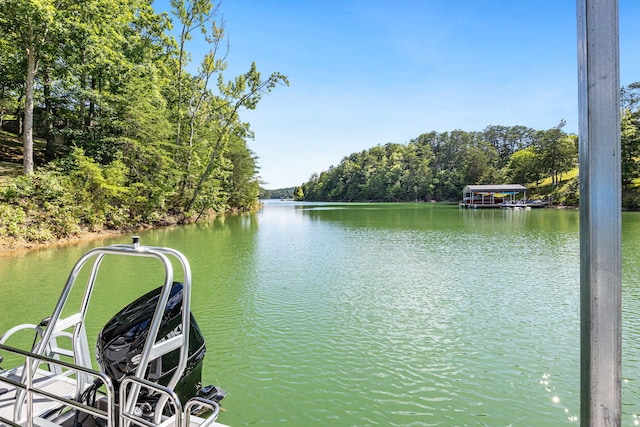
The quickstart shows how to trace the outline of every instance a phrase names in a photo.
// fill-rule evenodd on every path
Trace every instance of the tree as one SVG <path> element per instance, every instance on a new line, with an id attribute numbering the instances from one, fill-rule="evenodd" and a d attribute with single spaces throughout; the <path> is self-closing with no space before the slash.
<path id="1" fill-rule="evenodd" d="M 47 155 L 50 160 L 55 156 L 53 144 L 54 122 L 58 124 L 69 141 L 85 148 L 86 154 L 93 157 L 96 151 L 106 155 L 108 145 L 114 148 L 104 159 L 95 158 L 104 163 L 113 160 L 118 147 L 113 136 L 119 132 L 115 125 L 119 118 L 111 115 L 113 98 L 122 94 L 121 88 L 131 68 L 147 63 L 149 59 L 140 57 L 146 46 L 155 44 L 165 27 L 156 26 L 161 20 L 153 12 L 148 1 L 140 0 L 89 0 L 81 2 L 70 0 L 5 0 L 0 3 L 0 29 L 7 44 L 19 47 L 18 63 L 23 64 L 22 81 L 25 87 L 23 131 L 24 145 L 24 173 L 33 173 L 33 137 L 39 125 L 47 141 Z"/>
<path id="2" fill-rule="evenodd" d="M 244 209 L 252 208 L 256 203 L 260 189 L 257 177 L 258 170 L 257 163 L 257 158 L 253 152 L 246 147 L 246 142 L 240 138 L 235 137 L 230 140 L 229 149 L 227 156 L 230 161 L 230 172 L 227 179 L 224 184 L 224 189 L 229 195 L 229 204 L 237 208 Z"/>
<path id="3" fill-rule="evenodd" d="M 343 201 L 364 200 L 396 201 L 423 200 L 457 200 L 463 187 L 468 184 L 496 184 L 515 181 L 524 184 L 538 180 L 546 173 L 553 176 L 554 184 L 558 183 L 562 173 L 573 168 L 577 153 L 577 136 L 563 133 L 564 120 L 558 126 L 546 131 L 538 131 L 522 126 L 507 127 L 490 125 L 484 132 L 468 132 L 460 130 L 440 133 L 434 132 L 425 133 L 405 144 L 388 143 L 383 146 L 378 145 L 359 153 L 353 153 L 343 159 L 339 165 L 319 174 L 314 174 L 308 182 L 302 185 L 305 200 L 339 200 Z M 505 153 L 514 152 L 506 157 L 507 166 L 501 166 L 505 159 L 501 158 L 500 149 Z"/>
<path id="4" fill-rule="evenodd" d="M 622 186 L 626 187 L 633 183 L 634 179 L 640 177 L 640 170 L 638 164 L 638 160 L 640 156 L 640 114 L 634 114 L 628 109 L 623 112 L 621 119 L 621 156 Z"/>
<path id="5" fill-rule="evenodd" d="M 432 172 L 430 166 L 433 156 L 428 145 L 420 145 L 414 142 L 410 142 L 406 148 L 405 157 L 405 168 L 400 180 L 400 184 L 405 190 L 405 200 L 424 200 L 432 198 L 430 188 L 432 181 Z"/>
<path id="6" fill-rule="evenodd" d="M 566 134 L 562 130 L 566 124 L 566 120 L 561 120 L 561 122 L 555 127 L 545 131 L 538 131 L 536 134 L 535 149 L 540 158 L 542 170 L 545 174 L 551 176 L 552 180 L 552 185 L 555 186 L 559 184 L 559 178 L 562 173 L 570 170 L 575 166 L 575 162 L 577 158 L 577 138 Z"/>
<path id="7" fill-rule="evenodd" d="M 194 156 L 194 145 L 196 141 L 196 129 L 203 124 L 206 114 L 205 109 L 211 95 L 208 86 L 210 80 L 214 74 L 222 71 L 225 67 L 224 60 L 225 52 L 222 59 L 218 57 L 219 50 L 224 34 L 224 28 L 217 25 L 213 18 L 217 11 L 210 0 L 171 0 L 171 5 L 180 24 L 180 32 L 178 38 L 178 46 L 175 75 L 176 101 L 176 121 L 175 146 L 179 149 L 178 156 L 184 159 L 185 168 L 181 185 L 181 192 L 185 191 L 190 184 L 189 177 Z M 196 77 L 189 78 L 185 70 L 190 58 L 186 50 L 186 43 L 193 38 L 193 33 L 198 29 L 204 40 L 211 48 L 203 58 Z M 188 131 L 186 148 L 182 149 L 182 129 L 185 124 Z M 207 28 L 210 23 L 212 28 Z M 182 123 L 186 117 L 186 123 Z"/>
<path id="8" fill-rule="evenodd" d="M 255 109 L 262 96 L 269 92 L 279 84 L 288 84 L 287 77 L 279 73 L 273 73 L 265 80 L 261 80 L 261 75 L 257 70 L 254 62 L 246 74 L 239 76 L 232 82 L 225 83 L 220 75 L 218 82 L 218 88 L 221 95 L 215 98 L 213 106 L 208 116 L 209 122 L 217 126 L 214 133 L 213 143 L 208 146 L 209 158 L 205 168 L 200 172 L 198 180 L 193 190 L 192 196 L 185 207 L 183 213 L 188 213 L 194 206 L 206 180 L 210 177 L 217 160 L 223 151 L 228 141 L 232 136 L 241 137 L 248 137 L 248 125 L 240 121 L 239 112 L 241 108 Z"/>
<path id="9" fill-rule="evenodd" d="M 180 33 L 178 39 L 178 55 L 176 65 L 177 66 L 175 83 L 177 90 L 177 96 L 176 100 L 178 117 L 177 122 L 176 145 L 180 146 L 183 107 L 185 101 L 183 91 L 183 77 L 185 74 L 184 70 L 189 60 L 186 48 L 187 41 L 192 40 L 194 30 L 199 30 L 207 43 L 213 45 L 213 49 L 207 54 L 208 59 L 214 58 L 222 38 L 222 28 L 218 28 L 214 23 L 212 36 L 208 32 L 207 25 L 215 14 L 217 10 L 210 0 L 171 0 L 170 3 L 175 15 L 178 19 L 181 25 Z M 206 78 L 211 77 L 212 68 L 217 62 L 209 60 L 204 66 L 202 71 Z"/>
<path id="10" fill-rule="evenodd" d="M 34 96 L 35 81 L 39 63 L 46 49 L 51 49 L 59 28 L 60 23 L 58 11 L 59 6 L 50 1 L 3 0 L 0 4 L 0 31 L 6 39 L 7 43 L 20 47 L 24 60 L 24 81 L 25 85 L 24 100 L 23 141 L 23 174 L 32 174 L 34 165 L 33 158 L 33 132 Z"/>
<path id="11" fill-rule="evenodd" d="M 0 35 L 0 129 L 2 129 L 3 121 L 6 114 L 10 114 L 17 113 L 19 102 L 24 85 L 22 84 L 24 75 L 22 71 L 23 65 L 20 61 L 20 54 L 11 42 Z M 3 19 L 0 15 L 0 26 Z"/>
<path id="12" fill-rule="evenodd" d="M 241 120 L 242 109 L 255 109 L 262 96 L 279 84 L 287 84 L 286 77 L 276 72 L 263 79 L 253 63 L 248 72 L 227 81 L 221 73 L 226 68 L 222 27 L 211 21 L 215 10 L 210 0 L 172 1 L 184 26 L 179 44 L 170 34 L 171 22 L 168 14 L 155 14 L 150 0 L 0 0 L 0 122 L 7 111 L 25 110 L 25 141 L 32 141 L 34 135 L 47 138 L 47 160 L 51 160 L 52 174 L 31 174 L 24 177 L 26 182 L 36 183 L 43 179 L 73 178 L 58 180 L 68 186 L 63 194 L 79 195 L 68 223 L 115 227 L 163 223 L 180 219 L 192 221 L 205 212 L 250 207 L 256 202 L 259 189 L 257 158 L 245 143 L 252 135 L 249 125 Z M 194 75 L 187 72 L 188 56 L 186 42 L 198 29 L 211 48 Z M 29 142 L 25 144 L 25 172 L 34 171 Z M 25 104 L 25 86 L 32 101 Z"/>
<path id="13" fill-rule="evenodd" d="M 538 182 L 542 176 L 540 156 L 536 152 L 533 147 L 527 147 L 527 148 L 517 151 L 512 155 L 507 166 L 507 174 L 511 183 L 518 183 L 524 185 L 533 182 Z"/>
<path id="14" fill-rule="evenodd" d="M 622 109 L 621 122 L 621 160 L 622 180 L 623 188 L 632 184 L 635 179 L 640 177 L 640 171 L 638 163 L 640 155 L 640 82 L 636 82 L 622 88 L 621 93 L 621 105 Z"/>
<path id="15" fill-rule="evenodd" d="M 498 154 L 500 159 L 498 167 L 504 167 L 513 153 L 529 146 L 532 144 L 535 131 L 524 126 L 511 126 L 513 127 L 491 125 L 485 128 L 482 133 L 482 138 L 493 146 Z"/>
<path id="16" fill-rule="evenodd" d="M 628 110 L 631 111 L 637 111 L 640 107 L 640 82 L 634 82 L 625 87 L 621 88 L 621 109 L 624 111 Z"/>
<path id="17" fill-rule="evenodd" d="M 288 84 L 287 77 L 275 72 L 263 80 L 254 62 L 248 72 L 226 82 L 223 75 L 228 47 L 224 48 L 223 42 L 225 35 L 223 22 L 218 23 L 214 20 L 217 10 L 209 0 L 172 0 L 171 4 L 180 26 L 175 62 L 174 85 L 176 128 L 174 149 L 176 156 L 184 167 L 179 173 L 180 182 L 174 205 L 179 215 L 187 222 L 194 210 L 200 212 L 213 207 L 206 193 L 222 191 L 221 183 L 228 179 L 228 159 L 224 157 L 228 152 L 229 144 L 236 138 L 248 138 L 252 136 L 248 124 L 242 122 L 239 114 L 242 109 L 254 109 L 263 95 L 269 92 L 278 84 Z M 185 44 L 194 37 L 194 31 L 199 31 L 203 41 L 209 45 L 210 50 L 202 59 L 196 75 L 190 76 L 184 70 L 189 61 Z"/>
<path id="18" fill-rule="evenodd" d="M 464 169 L 464 179 L 467 184 L 478 184 L 485 173 L 486 173 L 489 167 L 491 167 L 488 155 L 483 150 L 478 147 L 470 147 L 467 151 L 465 158 Z"/>

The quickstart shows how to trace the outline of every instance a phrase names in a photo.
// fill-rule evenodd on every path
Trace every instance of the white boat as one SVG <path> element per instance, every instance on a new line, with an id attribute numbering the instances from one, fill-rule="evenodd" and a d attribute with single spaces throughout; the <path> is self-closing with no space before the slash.
<path id="1" fill-rule="evenodd" d="M 544 202 L 540 200 L 524 200 L 522 201 L 511 201 L 503 202 L 499 207 L 506 209 L 524 209 L 529 210 L 533 208 L 544 208 L 548 206 L 548 202 Z"/>
<path id="2" fill-rule="evenodd" d="M 505 203 L 507 204 L 501 204 L 500 208 L 504 209 L 519 210 L 530 210 L 532 207 L 525 204 L 517 203 L 518 204 L 512 203 L 514 204 Z"/>
<path id="3" fill-rule="evenodd" d="M 169 248 L 141 246 L 135 236 L 131 245 L 113 245 L 93 249 L 80 258 L 72 270 L 51 316 L 38 324 L 22 324 L 7 330 L 0 339 L 0 366 L 12 362 L 11 368 L 0 368 L 0 426 L 76 427 L 121 427 L 132 426 L 159 427 L 223 426 L 216 422 L 219 411 L 219 402 L 225 394 L 221 388 L 212 386 L 203 387 L 201 383 L 202 364 L 206 349 L 204 339 L 190 311 L 191 275 L 189 263 L 182 253 Z M 114 256 L 125 256 L 157 259 L 164 270 L 164 284 L 143 295 L 113 316 L 99 333 L 95 352 L 99 370 L 92 367 L 85 322 L 92 294 L 103 258 Z M 80 304 L 67 304 L 81 270 L 88 279 Z M 35 334 L 33 346 L 27 350 L 7 345 L 24 333 Z M 182 282 L 174 282 L 174 263 L 182 267 Z"/>

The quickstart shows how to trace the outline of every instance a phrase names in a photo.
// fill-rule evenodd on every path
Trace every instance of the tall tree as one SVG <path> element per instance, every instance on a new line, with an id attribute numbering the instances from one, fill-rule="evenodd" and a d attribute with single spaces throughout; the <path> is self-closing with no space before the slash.
<path id="1" fill-rule="evenodd" d="M 100 126 L 90 129 L 94 125 L 100 108 L 103 113 L 111 110 L 105 102 L 110 95 L 118 92 L 123 77 L 131 67 L 143 63 L 132 58 L 133 51 L 141 45 L 138 40 L 152 32 L 141 27 L 140 22 L 147 19 L 152 10 L 147 0 L 88 0 L 80 2 L 72 0 L 3 0 L 0 4 L 0 30 L 7 42 L 21 48 L 23 62 L 24 104 L 23 136 L 24 140 L 24 174 L 33 173 L 33 141 L 36 124 L 34 112 L 37 100 L 36 88 L 42 89 L 46 115 L 40 116 L 40 122 L 45 122 L 50 138 L 56 113 L 54 106 L 66 111 L 67 134 L 72 136 L 76 132 L 75 142 L 95 141 L 100 132 Z M 100 125 L 115 123 L 113 116 Z M 69 128 L 69 123 L 79 123 L 78 129 Z M 53 151 L 50 145 L 47 151 L 50 157 Z"/>
<path id="2" fill-rule="evenodd" d="M 0 34 L 0 129 L 2 129 L 3 121 L 6 114 L 12 114 L 17 113 L 20 98 L 23 91 L 23 81 L 24 73 L 22 73 L 23 65 L 20 61 L 21 56 L 12 43 Z M 0 16 L 0 22 L 4 19 Z"/>
<path id="3" fill-rule="evenodd" d="M 487 171 L 487 169 L 491 166 L 487 155 L 484 151 L 477 147 L 470 147 L 467 151 L 464 164 L 464 178 L 466 183 L 471 184 L 478 184 L 483 176 Z"/>
<path id="4" fill-rule="evenodd" d="M 131 81 L 141 82 L 139 75 L 157 73 L 161 65 L 161 56 L 169 41 L 163 34 L 168 25 L 166 18 L 155 14 L 148 1 L 142 0 L 89 0 L 77 3 L 67 11 L 63 49 L 63 68 L 58 70 L 58 81 L 64 88 L 65 98 L 70 99 L 65 108 L 73 112 L 64 132 L 67 136 L 70 144 L 83 147 L 88 155 L 105 164 L 115 159 L 122 148 L 122 123 L 130 119 L 120 115 L 129 97 L 125 90 L 132 90 Z M 148 77 L 157 81 L 157 75 Z"/>
<path id="5" fill-rule="evenodd" d="M 210 0 L 170 0 L 171 5 L 180 25 L 180 31 L 178 37 L 178 43 L 175 84 L 176 90 L 176 111 L 177 115 L 176 146 L 181 146 L 183 114 L 189 114 L 190 133 L 189 146 L 193 145 L 194 128 L 200 108 L 206 94 L 208 80 L 214 73 L 223 69 L 224 54 L 223 59 L 218 58 L 217 54 L 224 34 L 223 27 L 218 27 L 213 19 L 217 10 Z M 204 39 L 212 48 L 202 62 L 199 78 L 191 80 L 197 93 L 185 93 L 185 68 L 191 60 L 185 45 L 193 38 L 193 34 L 196 29 L 200 31 Z M 184 111 L 186 105 L 195 106 L 195 110 Z M 212 31 L 207 28 L 211 23 Z M 195 97 L 194 103 L 189 100 Z"/>
<path id="6" fill-rule="evenodd" d="M 640 82 L 634 82 L 625 87 L 621 88 L 621 106 L 622 110 L 638 111 L 640 108 Z"/>
<path id="7" fill-rule="evenodd" d="M 257 158 L 253 152 L 246 147 L 246 141 L 240 138 L 235 137 L 230 140 L 228 153 L 230 173 L 224 185 L 225 189 L 230 195 L 229 203 L 233 206 L 242 209 L 247 209 L 253 207 L 256 203 L 259 191 L 259 183 L 257 177 L 258 170 L 257 163 Z"/>
<path id="8" fill-rule="evenodd" d="M 226 179 L 225 170 L 228 159 L 224 158 L 229 142 L 234 138 L 246 138 L 251 136 L 248 125 L 240 120 L 240 109 L 255 109 L 262 95 L 270 91 L 279 83 L 288 84 L 287 78 L 279 73 L 275 73 L 263 80 L 254 63 L 248 72 L 227 82 L 221 73 L 225 70 L 228 46 L 223 43 L 225 39 L 224 23 L 218 23 L 214 20 L 217 10 L 210 0 L 171 0 L 173 11 L 178 20 L 180 31 L 177 42 L 175 84 L 176 128 L 175 147 L 178 157 L 184 166 L 175 205 L 179 207 L 179 214 L 187 221 L 193 210 L 200 211 L 209 208 L 206 193 L 220 191 L 222 182 Z M 195 31 L 199 31 L 200 37 L 210 48 L 209 52 L 203 57 L 196 75 L 190 77 L 184 69 L 190 59 L 187 54 L 186 45 L 195 35 Z"/>
<path id="9" fill-rule="evenodd" d="M 540 156 L 541 163 L 544 173 L 552 177 L 552 185 L 558 185 L 560 175 L 574 167 L 577 156 L 577 147 L 576 140 L 568 135 L 562 130 L 566 124 L 566 120 L 562 120 L 557 126 L 548 130 L 537 132 L 535 145 L 536 149 L 536 153 Z"/>
<path id="10" fill-rule="evenodd" d="M 527 148 L 517 151 L 510 158 L 507 168 L 507 172 L 509 179 L 512 183 L 518 183 L 524 185 L 533 182 L 538 182 L 542 176 L 540 155 L 536 153 L 533 147 L 527 147 Z"/>
<path id="11" fill-rule="evenodd" d="M 482 133 L 483 139 L 488 142 L 494 147 L 500 158 L 499 167 L 503 167 L 507 163 L 510 156 L 515 152 L 531 145 L 535 130 L 522 126 L 511 126 L 513 127 L 492 125 L 485 128 Z"/>
<path id="12" fill-rule="evenodd" d="M 23 144 L 23 173 L 32 175 L 34 166 L 33 156 L 34 92 L 36 76 L 40 60 L 47 49 L 52 49 L 60 27 L 59 8 L 64 7 L 64 1 L 56 2 L 52 0 L 5 0 L 0 3 L 0 32 L 3 33 L 8 42 L 20 47 L 25 60 L 24 79 L 25 90 L 24 95 Z"/>

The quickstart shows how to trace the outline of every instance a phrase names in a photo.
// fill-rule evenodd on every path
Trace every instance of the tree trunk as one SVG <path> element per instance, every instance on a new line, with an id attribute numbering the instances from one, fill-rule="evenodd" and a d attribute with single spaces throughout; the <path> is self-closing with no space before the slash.
<path id="1" fill-rule="evenodd" d="M 53 132 L 53 108 L 51 100 L 51 81 L 49 71 L 45 70 L 43 74 L 43 85 L 45 109 L 46 142 L 45 157 L 48 161 L 55 159 L 55 142 Z"/>
<path id="2" fill-rule="evenodd" d="M 86 131 L 87 127 L 87 122 L 86 103 L 84 97 L 86 95 L 82 95 L 79 104 L 79 116 L 80 122 L 82 126 L 83 131 Z M 87 84 L 87 75 L 85 71 L 81 71 L 79 78 L 79 84 L 81 92 L 86 92 Z M 86 65 L 85 55 L 85 51 L 83 50 L 80 55 L 80 60 L 82 65 Z"/>
<path id="3" fill-rule="evenodd" d="M 0 131 L 3 130 L 4 113 L 5 111 L 3 107 L 1 105 L 0 108 Z M 0 98 L 3 99 L 5 98 L 5 92 L 3 87 L 1 94 L 0 92 Z"/>
<path id="4" fill-rule="evenodd" d="M 95 93 L 96 85 L 96 81 L 93 75 L 90 79 L 91 91 L 92 95 L 89 99 L 89 109 L 86 119 L 85 127 L 89 129 L 92 125 L 94 121 L 95 111 L 95 103 L 93 99 L 93 94 Z"/>
<path id="5" fill-rule="evenodd" d="M 23 138 L 24 142 L 23 153 L 23 171 L 25 175 L 33 174 L 34 165 L 33 158 L 33 125 L 34 103 L 34 82 L 37 65 L 35 55 L 35 46 L 33 42 L 33 34 L 30 34 L 31 38 L 31 42 L 27 49 L 27 68 L 25 90 L 25 105 L 23 129 Z"/>

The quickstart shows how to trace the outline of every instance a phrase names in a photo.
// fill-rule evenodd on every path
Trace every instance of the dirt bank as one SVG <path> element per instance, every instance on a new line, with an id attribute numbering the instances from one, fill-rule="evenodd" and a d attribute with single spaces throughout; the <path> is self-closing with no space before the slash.
<path id="1" fill-rule="evenodd" d="M 41 243 L 37 242 L 31 242 L 21 241 L 14 239 L 0 239 L 0 257 L 13 256 L 35 250 L 39 250 L 47 248 L 65 246 L 75 244 L 84 241 L 88 241 L 117 236 L 129 233 L 131 231 L 120 231 L 106 230 L 99 232 L 84 232 L 72 237 L 55 240 Z"/>

